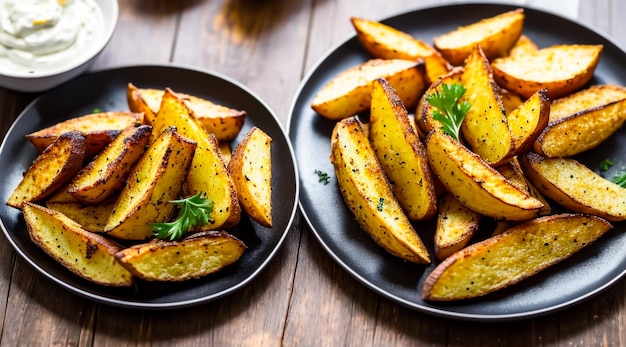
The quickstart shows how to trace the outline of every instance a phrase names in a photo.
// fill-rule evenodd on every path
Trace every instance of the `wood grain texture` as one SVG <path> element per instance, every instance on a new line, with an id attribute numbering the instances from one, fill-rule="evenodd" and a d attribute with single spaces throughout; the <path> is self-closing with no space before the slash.
<path id="1" fill-rule="evenodd" d="M 164 311 L 129 310 L 95 303 L 70 293 L 42 276 L 15 254 L 4 236 L 0 236 L 0 310 L 4 319 L 0 323 L 0 346 L 357 346 L 626 346 L 626 290 L 623 279 L 587 301 L 548 315 L 516 322 L 482 323 L 451 320 L 420 313 L 393 302 L 367 288 L 339 266 L 326 252 L 306 225 L 304 218 L 298 216 L 283 246 L 269 265 L 249 285 L 222 299 L 192 308 Z M 120 19 L 115 34 L 92 69 L 138 64 L 178 64 L 218 72 L 243 83 L 266 101 L 285 126 L 291 103 L 302 79 L 319 59 L 354 33 L 348 17 L 355 16 L 377 20 L 402 12 L 448 2 L 439 0 L 387 0 L 383 1 L 321 0 L 180 0 L 120 1 Z M 626 47 L 626 23 L 622 17 L 626 10 L 626 2 L 621 0 L 580 0 L 580 21 L 611 36 L 621 47 Z M 0 88 L 0 135 L 4 136 L 15 118 L 37 94 L 19 93 Z"/>

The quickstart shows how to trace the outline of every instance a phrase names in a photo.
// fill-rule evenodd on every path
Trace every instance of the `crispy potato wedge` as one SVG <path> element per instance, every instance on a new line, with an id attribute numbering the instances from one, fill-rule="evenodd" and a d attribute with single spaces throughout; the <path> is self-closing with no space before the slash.
<path id="1" fill-rule="evenodd" d="M 213 133 L 218 141 L 229 141 L 234 139 L 240 133 L 245 121 L 246 111 L 234 109 L 208 100 L 197 96 L 177 92 L 177 95 L 184 100 L 188 107 L 192 109 L 194 117 L 196 117 L 209 133 Z M 139 88 L 129 83 L 127 90 L 127 99 L 130 109 L 145 112 L 148 124 L 152 124 L 156 115 L 160 108 L 164 90 L 149 88 Z"/>
<path id="2" fill-rule="evenodd" d="M 605 220 L 596 216 L 577 214 L 560 214 L 537 218 L 509 229 L 501 234 L 469 246 L 447 258 L 433 270 L 427 278 L 423 287 L 422 298 L 429 301 L 451 301 L 483 296 L 521 281 L 569 257 L 584 247 L 592 243 L 613 227 Z"/>
<path id="3" fill-rule="evenodd" d="M 421 133 L 427 134 L 434 129 L 439 129 L 443 126 L 441 122 L 433 118 L 433 113 L 436 109 L 426 101 L 426 97 L 437 92 L 441 93 L 441 86 L 444 84 L 449 84 L 462 83 L 461 78 L 464 69 L 458 66 L 447 74 L 442 76 L 427 89 L 422 96 L 415 113 L 415 122 Z"/>
<path id="4" fill-rule="evenodd" d="M 103 201 L 117 192 L 122 188 L 134 164 L 141 156 L 144 152 L 151 133 L 152 127 L 147 125 L 131 126 L 124 130 L 93 160 L 74 177 L 70 183 L 67 191 L 82 202 L 88 204 L 96 204 Z"/>
<path id="5" fill-rule="evenodd" d="M 206 224 L 203 228 L 208 229 L 229 228 L 239 223 L 241 212 L 241 207 L 239 203 L 235 186 L 227 171 L 219 150 L 217 141 L 212 133 L 208 133 L 195 117 L 191 108 L 175 93 L 171 89 L 167 88 L 162 99 L 162 103 L 153 123 L 153 134 L 157 134 L 163 129 L 170 125 L 176 126 L 181 135 L 196 142 L 197 146 L 186 181 L 186 192 L 188 196 L 192 196 L 200 192 L 213 202 L 213 211 L 211 215 L 212 222 Z"/>
<path id="6" fill-rule="evenodd" d="M 524 13 L 523 9 L 518 9 L 484 19 L 466 26 L 462 26 L 452 31 L 434 38 L 434 45 L 436 49 L 440 51 L 444 58 L 452 64 L 456 66 L 462 65 L 464 61 L 470 54 L 475 46 L 480 46 L 489 60 L 499 57 L 507 55 L 511 49 L 516 43 L 521 36 L 524 20 Z"/>
<path id="7" fill-rule="evenodd" d="M 224 163 L 227 167 L 232 155 L 231 143 L 226 141 L 219 141 L 218 144 L 218 148 Z"/>
<path id="8" fill-rule="evenodd" d="M 424 146 L 410 124 L 408 113 L 392 86 L 385 79 L 378 79 L 373 82 L 373 91 L 369 123 L 369 140 L 387 177 L 390 181 L 393 193 L 405 211 L 409 219 L 414 221 L 429 220 L 435 215 L 437 206 L 433 180 L 428 163 Z"/>
<path id="9" fill-rule="evenodd" d="M 521 190 L 505 178 L 476 154 L 472 152 L 450 136 L 440 131 L 431 131 L 426 139 L 426 148 L 430 165 L 433 172 L 450 193 L 458 199 L 465 206 L 481 214 L 498 219 L 513 220 L 527 220 L 533 218 L 544 205 L 540 201 Z"/>
<path id="10" fill-rule="evenodd" d="M 80 225 L 59 212 L 28 202 L 24 206 L 23 213 L 29 235 L 32 241 L 46 253 L 69 270 L 79 276 L 99 284 L 109 286 L 129 286 L 133 284 L 133 275 L 123 267 L 115 258 L 115 254 L 120 251 L 123 247 L 117 243 L 97 234 L 84 230 Z"/>
<path id="11" fill-rule="evenodd" d="M 467 89 L 461 100 L 469 102 L 471 106 L 461 126 L 461 131 L 463 138 L 469 145 L 473 151 L 479 155 L 488 163 L 495 166 L 505 162 L 513 156 L 515 147 L 513 136 L 509 128 L 504 107 L 501 101 L 499 88 L 493 79 L 489 62 L 479 46 L 475 46 L 471 53 L 466 59 L 465 68 L 461 77 L 462 83 Z"/>
<path id="12" fill-rule="evenodd" d="M 482 215 L 466 207 L 458 201 L 455 197 L 446 192 L 439 201 L 439 205 L 434 239 L 435 255 L 438 260 L 442 260 L 465 247 L 478 229 Z"/>
<path id="13" fill-rule="evenodd" d="M 602 177 L 574 159 L 568 158 L 546 158 L 534 153 L 529 153 L 519 158 L 520 163 L 526 175 L 540 192 L 559 204 L 576 212 L 593 214 L 611 221 L 621 221 L 626 220 L 626 189 Z"/>
<path id="14" fill-rule="evenodd" d="M 272 173 L 271 146 L 271 137 L 258 127 L 253 127 L 247 134 L 243 140 L 235 148 L 227 168 L 230 175 L 235 185 L 240 204 L 248 215 L 255 221 L 267 227 L 272 227 L 272 189 L 271 185 Z"/>
<path id="15" fill-rule="evenodd" d="M 150 224 L 168 221 L 175 206 L 168 202 L 179 198 L 186 177 L 196 149 L 196 143 L 181 136 L 173 126 L 165 129 L 139 160 L 134 169 L 129 175 L 128 182 L 120 194 L 105 226 L 104 231 L 109 236 L 125 240 L 143 240 L 155 235 Z"/>
<path id="16" fill-rule="evenodd" d="M 369 110 L 371 103 L 372 82 L 378 78 L 384 78 L 394 87 L 405 107 L 412 108 L 416 106 L 421 95 L 426 88 L 426 81 L 423 61 L 419 62 L 401 59 L 371 59 L 366 62 L 345 70 L 332 79 L 317 92 L 311 104 L 312 109 L 325 118 L 332 120 L 339 120 Z"/>
<path id="17" fill-rule="evenodd" d="M 500 88 L 500 97 L 507 116 L 512 112 L 519 106 L 524 102 L 521 97 L 517 94 L 509 91 L 505 89 Z"/>
<path id="18" fill-rule="evenodd" d="M 540 49 L 533 53 L 520 54 L 499 58 L 491 62 L 494 78 L 498 84 L 504 88 L 520 94 L 524 98 L 528 98 L 537 91 L 541 89 L 547 89 L 547 94 L 550 99 L 562 97 L 583 87 L 591 79 L 599 61 L 601 51 L 603 47 L 599 45 L 569 45 L 563 44 Z"/>
<path id="19" fill-rule="evenodd" d="M 548 157 L 569 157 L 588 150 L 597 146 L 620 129 L 626 120 L 626 88 L 621 87 L 597 86 L 571 95 L 559 102 L 555 101 L 556 114 L 548 125 L 534 143 L 534 150 L 541 155 Z M 570 116 L 563 116 L 566 110 L 572 112 Z M 576 106 L 583 107 L 577 110 Z M 592 98 L 593 101 L 584 99 Z"/>
<path id="20" fill-rule="evenodd" d="M 331 140 L 331 157 L 340 190 L 347 207 L 351 210 L 360 226 L 382 247 L 391 254 L 411 262 L 422 264 L 430 264 L 430 256 L 422 241 L 411 224 L 394 195 L 367 137 L 361 128 L 360 123 L 356 117 L 350 117 L 340 121 L 335 125 Z"/>
<path id="21" fill-rule="evenodd" d="M 54 193 L 59 188 L 68 183 L 82 167 L 86 148 L 85 136 L 78 132 L 74 131 L 70 131 L 62 134 L 55 139 L 34 161 L 25 173 L 22 179 L 7 201 L 7 205 L 15 208 L 22 209 L 24 202 L 36 202 L 40 201 Z"/>
<path id="22" fill-rule="evenodd" d="M 104 201 L 95 205 L 89 205 L 79 202 L 64 202 L 46 201 L 46 207 L 52 210 L 58 211 L 79 224 L 84 229 L 91 232 L 101 233 L 105 233 L 105 226 L 115 206 L 115 200 L 108 201 Z"/>
<path id="23" fill-rule="evenodd" d="M 454 66 L 451 64 L 437 51 L 437 52 L 423 58 L 425 66 L 427 81 L 431 84 L 435 82 L 440 78 L 448 73 L 453 70 Z"/>
<path id="24" fill-rule="evenodd" d="M 101 112 L 86 115 L 70 119 L 27 135 L 25 136 L 35 147 L 40 153 L 61 134 L 70 131 L 78 131 L 84 135 L 86 139 L 86 149 L 85 158 L 87 159 L 100 152 L 123 130 L 129 126 L 143 123 L 144 116 L 142 113 L 126 112 Z"/>
<path id="25" fill-rule="evenodd" d="M 245 243 L 225 231 L 205 231 L 190 235 L 179 241 L 154 240 L 150 242 L 129 247 L 118 252 L 116 256 L 120 263 L 139 278 L 149 281 L 180 281 L 202 277 L 218 271 L 235 262 L 240 258 L 246 249 Z"/>
<path id="26" fill-rule="evenodd" d="M 538 215 L 541 216 L 552 214 L 552 209 L 549 202 L 526 177 L 516 156 L 508 162 L 497 167 L 496 170 L 509 181 L 520 189 L 543 203 L 544 207 L 539 210 Z"/>
<path id="27" fill-rule="evenodd" d="M 533 145 L 537 139 L 544 130 L 548 124 L 550 115 L 550 102 L 546 94 L 546 90 L 539 90 L 523 103 L 507 114 L 507 124 L 513 136 L 514 149 L 513 151 L 515 155 L 526 152 L 533 147 Z"/>

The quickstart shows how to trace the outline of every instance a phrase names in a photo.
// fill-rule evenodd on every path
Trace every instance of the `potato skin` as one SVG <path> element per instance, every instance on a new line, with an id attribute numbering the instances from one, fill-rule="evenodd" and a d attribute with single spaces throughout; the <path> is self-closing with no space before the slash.
<path id="1" fill-rule="evenodd" d="M 448 301 L 459 300 L 482 296 L 512 285 L 557 263 L 592 243 L 613 227 L 609 222 L 597 216 L 578 214 L 560 214 L 536 218 L 483 241 L 474 244 L 448 257 L 433 270 L 426 279 L 423 287 L 422 298 L 429 301 Z"/>
<path id="2" fill-rule="evenodd" d="M 335 126 L 331 139 L 331 157 L 340 190 L 347 207 L 351 210 L 362 229 L 366 232 L 382 247 L 390 253 L 405 260 L 420 264 L 430 264 L 430 257 L 422 241 L 413 228 L 394 195 L 367 137 L 363 131 L 358 120 L 354 116 L 340 121 Z"/>
<path id="3" fill-rule="evenodd" d="M 181 281 L 203 277 L 215 272 L 237 261 L 247 248 L 243 242 L 225 231 L 206 231 L 189 235 L 179 241 L 168 241 L 156 239 L 150 242 L 135 245 L 119 251 L 115 256 L 122 265 L 139 278 L 149 281 Z"/>
<path id="4" fill-rule="evenodd" d="M 133 275 L 120 265 L 115 258 L 115 254 L 124 248 L 119 244 L 100 235 L 84 230 L 80 225 L 59 212 L 31 203 L 26 202 L 23 211 L 28 232 L 32 241 L 50 256 L 73 273 L 98 284 L 109 286 L 129 286 L 133 284 Z"/>
<path id="5" fill-rule="evenodd" d="M 8 200 L 7 205 L 20 209 L 25 202 L 38 202 L 53 194 L 56 190 L 71 180 L 77 172 L 81 169 L 86 150 L 85 136 L 78 132 L 74 131 L 70 131 L 59 135 L 35 160 L 26 172 L 18 185 L 14 190 Z"/>

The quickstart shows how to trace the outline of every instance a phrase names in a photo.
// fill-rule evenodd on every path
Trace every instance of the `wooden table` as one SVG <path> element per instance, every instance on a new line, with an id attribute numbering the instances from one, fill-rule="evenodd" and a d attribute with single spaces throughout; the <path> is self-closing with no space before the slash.
<path id="1" fill-rule="evenodd" d="M 484 323 L 450 320 L 416 312 L 379 296 L 359 283 L 333 261 L 318 244 L 302 218 L 298 217 L 281 250 L 266 269 L 248 286 L 223 299 L 189 309 L 159 312 L 121 309 L 95 303 L 71 293 L 45 279 L 14 253 L 4 236 L 0 236 L 0 316 L 1 346 L 128 346 L 132 345 L 195 346 L 312 346 L 455 345 L 500 346 L 557 345 L 568 346 L 626 346 L 626 290 L 623 280 L 592 299 L 565 310 L 537 318 L 514 322 Z M 379 19 L 407 10 L 440 3 L 445 1 L 373 0 L 283 0 L 263 1 L 241 0 L 190 0 L 172 1 L 136 0 L 120 2 L 119 24 L 114 36 L 92 69 L 134 64 L 176 63 L 220 72 L 245 84 L 260 95 L 286 125 L 290 104 L 304 75 L 323 54 L 353 33 L 348 16 Z M 579 21 L 607 34 L 626 48 L 626 3 L 622 0 L 580 0 Z M 3 137 L 17 115 L 36 95 L 0 89 L 0 131 Z"/>

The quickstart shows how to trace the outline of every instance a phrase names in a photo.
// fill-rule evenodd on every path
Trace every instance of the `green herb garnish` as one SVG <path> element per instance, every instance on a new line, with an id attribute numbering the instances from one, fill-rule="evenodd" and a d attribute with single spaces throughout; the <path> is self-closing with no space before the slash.
<path id="1" fill-rule="evenodd" d="M 601 162 L 600 163 L 600 169 L 603 171 L 607 171 L 613 164 L 613 163 L 610 158 L 606 158 Z"/>
<path id="2" fill-rule="evenodd" d="M 318 181 L 323 184 L 326 185 L 329 183 L 330 176 L 326 173 L 320 170 L 314 170 L 315 174 L 317 174 L 319 179 Z"/>
<path id="3" fill-rule="evenodd" d="M 464 86 L 458 83 L 448 84 L 445 83 L 441 85 L 441 92 L 436 91 L 426 97 L 426 101 L 431 105 L 437 109 L 433 111 L 433 119 L 442 123 L 441 129 L 447 134 L 453 137 L 458 141 L 459 139 L 459 130 L 464 119 L 471 106 L 468 101 L 458 102 L 466 90 Z"/>
<path id="4" fill-rule="evenodd" d="M 99 113 L 101 112 L 100 108 L 94 108 L 92 111 L 92 113 Z"/>
<path id="5" fill-rule="evenodd" d="M 377 209 L 379 212 L 382 212 L 384 204 L 384 198 L 380 197 L 382 198 L 379 198 L 378 202 Z"/>
<path id="6" fill-rule="evenodd" d="M 621 187 L 622 187 L 626 188 L 626 171 L 612 177 L 611 181 Z"/>
<path id="7" fill-rule="evenodd" d="M 172 240 L 179 239 L 189 230 L 206 224 L 211 221 L 210 214 L 213 209 L 212 201 L 205 197 L 200 192 L 195 195 L 184 199 L 168 201 L 181 207 L 178 216 L 173 222 L 152 223 L 152 229 L 155 233 L 157 238 L 162 239 L 168 239 Z"/>

